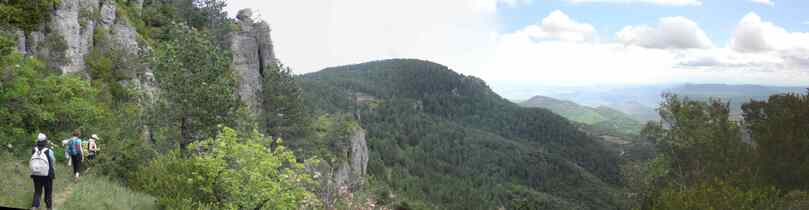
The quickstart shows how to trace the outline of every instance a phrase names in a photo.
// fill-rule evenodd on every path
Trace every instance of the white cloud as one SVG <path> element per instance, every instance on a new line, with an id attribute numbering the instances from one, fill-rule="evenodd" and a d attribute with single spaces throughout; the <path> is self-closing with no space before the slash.
<path id="1" fill-rule="evenodd" d="M 536 39 L 525 35 L 526 29 L 498 36 L 497 47 L 492 60 L 484 67 L 483 78 L 496 84 L 533 84 L 551 86 L 624 85 L 631 84 L 654 84 L 683 82 L 704 83 L 802 85 L 809 83 L 809 54 L 809 50 L 791 50 L 789 56 L 782 52 L 742 53 L 729 47 L 713 47 L 705 34 L 693 21 L 681 17 L 662 18 L 657 26 L 632 27 L 617 34 L 616 42 L 572 42 L 561 40 Z"/>
<path id="2" fill-rule="evenodd" d="M 358 0 L 317 0 L 276 2 L 270 1 L 230 0 L 228 10 L 232 16 L 240 8 L 253 8 L 272 26 L 272 36 L 277 55 L 297 73 L 313 72 L 327 67 L 390 58 L 419 58 L 441 63 L 463 74 L 478 76 L 492 84 L 514 81 L 524 81 L 529 84 L 586 85 L 599 84 L 654 84 L 676 82 L 717 82 L 789 85 L 809 83 L 809 73 L 793 67 L 800 65 L 808 66 L 805 48 L 790 48 L 757 53 L 740 52 L 731 47 L 675 49 L 670 48 L 660 49 L 645 47 L 641 44 L 624 44 L 617 38 L 597 36 L 597 27 L 559 11 L 547 15 L 542 21 L 511 32 L 497 32 L 500 27 L 497 16 L 498 8 L 520 6 L 530 2 L 523 0 L 420 0 L 398 1 Z M 692 32 L 683 34 L 696 44 L 674 44 L 668 46 L 706 46 L 697 26 L 692 27 L 682 21 L 670 30 L 660 20 L 660 24 L 649 26 L 650 30 Z M 755 29 L 766 22 L 750 20 Z M 740 41 L 744 36 L 734 35 Z"/>
<path id="3" fill-rule="evenodd" d="M 654 4 L 668 6 L 702 6 L 702 0 L 567 0 L 568 2 L 575 3 L 621 3 L 625 4 L 632 3 L 639 3 Z"/>
<path id="4" fill-rule="evenodd" d="M 773 7 L 771 6 L 775 6 L 774 2 L 773 2 L 769 0 L 750 0 L 751 2 L 767 5 Z"/>
<path id="5" fill-rule="evenodd" d="M 809 33 L 794 33 L 788 32 L 783 28 L 778 26 L 771 22 L 762 21 L 761 17 L 752 12 L 745 15 L 737 25 L 729 46 L 736 51 L 752 53 L 761 52 L 766 52 L 774 50 L 803 49 L 809 49 Z"/>
<path id="6" fill-rule="evenodd" d="M 781 81 L 807 80 L 809 65 L 809 33 L 789 32 L 771 22 L 763 21 L 760 16 L 752 12 L 744 16 L 738 24 L 727 48 L 722 48 L 700 51 L 693 51 L 679 61 L 680 67 L 692 67 L 704 70 L 728 69 L 743 70 L 749 72 L 769 72 L 773 75 L 782 75 Z"/>
<path id="7" fill-rule="evenodd" d="M 557 39 L 565 41 L 571 41 L 575 42 L 593 40 L 595 30 L 593 26 L 589 24 L 576 22 L 564 13 L 561 11 L 557 10 L 552 12 L 542 20 L 540 24 L 527 26 L 515 33 L 515 35 L 529 37 L 535 39 Z"/>
<path id="8" fill-rule="evenodd" d="M 660 19 L 658 25 L 653 27 L 644 25 L 638 26 L 627 26 L 617 33 L 617 37 L 619 41 L 625 44 L 636 45 L 649 48 L 668 49 L 710 48 L 712 47 L 712 43 L 704 31 L 694 22 L 684 17 L 665 17 Z"/>

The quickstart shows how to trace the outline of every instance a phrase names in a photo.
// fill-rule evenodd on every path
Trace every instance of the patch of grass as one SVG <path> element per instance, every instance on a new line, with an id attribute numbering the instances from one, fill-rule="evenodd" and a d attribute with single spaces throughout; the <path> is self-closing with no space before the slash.
<path id="1" fill-rule="evenodd" d="M 31 178 L 27 160 L 17 160 L 9 155 L 0 155 L 0 174 L 2 174 L 2 178 L 0 178 L 0 206 L 3 206 L 26 209 L 31 207 L 33 192 L 33 182 Z M 61 161 L 57 161 L 55 168 L 56 178 L 54 181 L 53 192 L 54 196 L 58 193 L 63 191 L 70 182 L 71 169 L 67 168 L 65 162 Z M 45 207 L 44 200 L 41 200 L 41 206 Z"/>
<path id="2" fill-rule="evenodd" d="M 72 193 L 65 202 L 62 209 L 103 209 L 114 210 L 119 209 L 123 210 L 134 209 L 145 210 L 154 209 L 158 209 L 154 198 L 148 195 L 130 190 L 120 184 L 110 180 L 105 177 L 92 174 L 82 177 L 82 180 L 72 188 Z"/>
<path id="3" fill-rule="evenodd" d="M 132 191 L 120 184 L 110 180 L 104 176 L 94 174 L 91 172 L 82 176 L 80 183 L 73 183 L 71 175 L 72 169 L 62 160 L 57 160 L 55 167 L 56 176 L 53 188 L 53 200 L 56 209 L 136 209 L 141 210 L 158 209 L 154 198 L 145 194 Z M 31 207 L 33 192 L 33 183 L 30 177 L 27 159 L 21 160 L 6 153 L 0 153 L 0 187 L 0 206 L 27 209 Z M 62 204 L 58 201 L 60 197 L 66 197 Z M 41 207 L 45 207 L 44 200 L 41 200 Z M 65 192 L 70 186 L 71 192 Z"/>

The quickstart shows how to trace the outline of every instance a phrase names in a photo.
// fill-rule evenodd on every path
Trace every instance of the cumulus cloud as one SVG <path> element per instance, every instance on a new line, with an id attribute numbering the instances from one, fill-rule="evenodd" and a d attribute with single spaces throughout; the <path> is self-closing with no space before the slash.
<path id="1" fill-rule="evenodd" d="M 712 43 L 704 31 L 694 22 L 684 17 L 665 17 L 660 19 L 658 25 L 653 27 L 644 25 L 638 26 L 627 26 L 617 33 L 617 39 L 624 44 L 636 45 L 649 48 L 668 49 L 710 48 L 712 47 Z"/>
<path id="2" fill-rule="evenodd" d="M 584 23 L 580 23 L 573 20 L 567 15 L 561 11 L 557 10 L 552 12 L 542 20 L 540 24 L 530 25 L 518 31 L 513 35 L 518 36 L 523 36 L 535 39 L 556 39 L 564 41 L 572 41 L 574 42 L 592 40 L 594 36 L 595 29 L 592 25 Z"/>
<path id="3" fill-rule="evenodd" d="M 699 51 L 690 51 L 687 56 L 682 56 L 678 63 L 682 67 L 692 67 L 704 69 L 741 69 L 749 71 L 768 72 L 795 76 L 809 73 L 806 69 L 809 68 L 809 33 L 790 32 L 770 22 L 763 21 L 761 17 L 751 11 L 740 20 L 730 41 L 728 48 L 721 48 Z"/>
<path id="4" fill-rule="evenodd" d="M 641 3 L 661 5 L 668 6 L 701 6 L 703 1 L 697 0 L 567 0 L 568 2 L 575 3 L 622 3 L 626 4 L 631 3 Z"/>
<path id="5" fill-rule="evenodd" d="M 809 33 L 796 33 L 788 32 L 783 28 L 778 26 L 771 22 L 763 21 L 760 16 L 752 12 L 745 15 L 737 25 L 730 44 L 732 49 L 741 52 L 755 53 L 760 52 L 766 52 L 776 50 L 801 49 L 809 49 Z"/>
<path id="6" fill-rule="evenodd" d="M 774 2 L 773 2 L 769 0 L 750 0 L 750 1 L 755 3 L 762 4 L 769 6 L 775 6 Z"/>
<path id="7" fill-rule="evenodd" d="M 740 52 L 730 47 L 714 47 L 705 34 L 694 22 L 682 17 L 661 18 L 657 26 L 636 26 L 628 27 L 616 34 L 615 41 L 572 42 L 559 39 L 538 39 L 525 35 L 525 29 L 499 35 L 493 60 L 484 67 L 485 71 L 481 76 L 495 84 L 540 84 L 550 86 L 565 86 L 651 84 L 686 82 L 698 83 L 763 84 L 792 85 L 805 85 L 809 80 L 809 50 L 776 51 L 753 53 Z"/>

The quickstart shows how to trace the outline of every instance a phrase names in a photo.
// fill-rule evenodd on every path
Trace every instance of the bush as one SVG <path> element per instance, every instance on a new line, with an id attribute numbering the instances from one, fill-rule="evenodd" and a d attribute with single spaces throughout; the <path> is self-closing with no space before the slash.
<path id="1" fill-rule="evenodd" d="M 163 207 L 171 209 L 204 208 L 213 207 L 217 209 L 297 209 L 301 207 L 316 208 L 319 204 L 314 194 L 306 190 L 314 183 L 311 174 L 304 172 L 303 164 L 296 161 L 292 152 L 280 145 L 272 151 L 262 143 L 268 141 L 256 132 L 245 138 L 239 138 L 233 129 L 225 128 L 216 138 L 191 144 L 188 148 L 194 152 L 176 149 L 157 158 L 138 170 L 135 176 L 130 179 L 130 185 L 158 197 L 158 203 Z"/>
<path id="2" fill-rule="evenodd" d="M 95 98 L 98 92 L 89 82 L 74 75 L 54 75 L 49 73 L 42 63 L 33 58 L 24 56 L 15 52 L 0 58 L 0 144 L 6 146 L 10 144 L 15 148 L 29 148 L 33 143 L 35 134 L 39 132 L 47 134 L 51 140 L 67 137 L 67 133 L 77 128 L 91 127 L 100 119 L 107 117 L 109 112 L 97 103 Z"/>
<path id="3" fill-rule="evenodd" d="M 761 187 L 749 189 L 744 189 L 718 179 L 713 181 L 699 184 L 690 187 L 682 186 L 669 186 L 662 190 L 659 197 L 652 206 L 652 209 L 725 209 L 750 210 L 783 209 L 778 204 L 783 202 L 779 196 L 779 191 L 773 187 Z"/>

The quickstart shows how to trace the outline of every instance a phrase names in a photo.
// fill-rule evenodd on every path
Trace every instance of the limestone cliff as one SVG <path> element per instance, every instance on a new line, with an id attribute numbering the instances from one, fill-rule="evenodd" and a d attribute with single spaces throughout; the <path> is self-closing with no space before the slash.
<path id="1" fill-rule="evenodd" d="M 263 74 L 266 67 L 272 65 L 276 65 L 277 61 L 270 36 L 270 29 L 266 22 L 252 20 L 252 14 L 249 9 L 239 11 L 237 18 L 237 22 L 239 29 L 231 33 L 229 37 L 231 53 L 233 57 L 231 67 L 236 77 L 238 85 L 237 93 L 241 99 L 248 107 L 252 113 L 261 113 L 258 94 L 262 90 Z"/>
<path id="2" fill-rule="evenodd" d="M 108 46 L 116 48 L 124 52 L 129 56 L 140 56 L 144 47 L 138 43 L 139 35 L 134 28 L 128 21 L 126 17 L 119 17 L 118 7 L 115 0 L 61 0 L 52 13 L 49 22 L 40 26 L 38 30 L 25 33 L 16 30 L 19 51 L 25 54 L 37 56 L 59 71 L 64 74 L 73 73 L 87 74 L 86 69 L 85 58 L 94 47 L 98 47 L 94 36 L 100 28 L 113 41 Z"/>
<path id="3" fill-rule="evenodd" d="M 309 170 L 314 171 L 321 187 L 318 191 L 318 195 L 325 204 L 327 209 L 331 209 L 337 200 L 341 200 L 344 202 L 351 200 L 352 193 L 360 190 L 367 174 L 367 165 L 369 156 L 366 138 L 366 131 L 361 128 L 355 128 L 351 133 L 349 140 L 350 147 L 345 151 L 335 151 L 338 159 L 330 162 L 322 160 L 318 166 L 308 165 Z"/>

